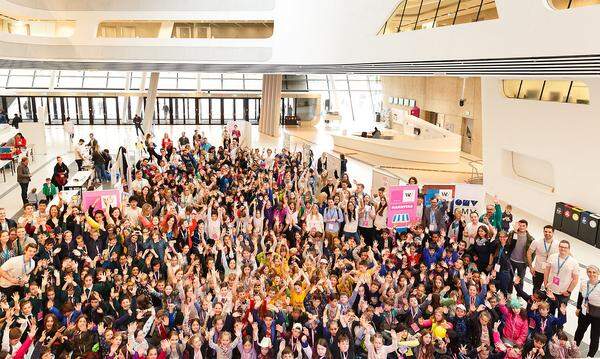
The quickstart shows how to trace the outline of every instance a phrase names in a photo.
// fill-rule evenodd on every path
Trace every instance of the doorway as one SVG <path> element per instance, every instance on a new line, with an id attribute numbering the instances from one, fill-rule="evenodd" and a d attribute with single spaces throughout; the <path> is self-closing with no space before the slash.
<path id="1" fill-rule="evenodd" d="M 472 144 L 473 140 L 472 136 L 473 132 L 472 133 L 473 127 L 473 119 L 463 117 L 462 119 L 461 134 L 462 138 L 461 145 L 461 151 L 467 153 L 471 154 L 472 150 Z"/>

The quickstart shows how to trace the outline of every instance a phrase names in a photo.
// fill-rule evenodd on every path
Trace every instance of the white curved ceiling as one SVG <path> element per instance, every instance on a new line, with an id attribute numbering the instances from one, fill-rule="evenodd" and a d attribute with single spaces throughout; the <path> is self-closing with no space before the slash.
<path id="1" fill-rule="evenodd" d="M 508 73 L 521 74 L 541 74 L 545 73 L 585 75 L 600 74 L 598 62 L 600 47 L 596 34 L 600 33 L 600 5 L 561 11 L 552 10 L 545 0 L 496 0 L 499 16 L 498 20 L 378 36 L 377 31 L 396 5 L 398 0 L 284 0 L 270 1 L 230 0 L 193 2 L 198 6 L 220 6 L 240 4 L 259 4 L 262 10 L 242 11 L 242 5 L 231 10 L 172 10 L 192 0 L 175 0 L 167 2 L 151 1 L 140 11 L 106 10 L 108 6 L 130 6 L 143 0 L 126 1 L 0 0 L 0 8 L 10 13 L 43 19 L 76 19 L 76 33 L 70 38 L 37 38 L 0 33 L 1 57 L 10 68 L 19 65 L 30 67 L 54 65 L 51 68 L 103 68 L 114 65 L 129 70 L 143 68 L 169 71 L 172 67 L 209 70 L 227 67 L 242 70 L 252 67 L 267 72 L 332 72 L 486 74 Z M 217 19 L 274 19 L 275 29 L 272 38 L 256 40 L 220 39 L 104 39 L 95 37 L 99 21 L 112 19 L 178 19 L 212 20 Z M 96 6 L 96 12 L 63 8 L 72 3 L 82 3 L 76 6 Z M 161 3 L 168 11 L 148 11 L 157 8 Z"/>

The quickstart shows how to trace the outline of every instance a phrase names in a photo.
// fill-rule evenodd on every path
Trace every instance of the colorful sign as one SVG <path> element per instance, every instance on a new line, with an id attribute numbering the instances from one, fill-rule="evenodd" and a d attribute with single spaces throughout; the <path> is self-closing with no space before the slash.
<path id="1" fill-rule="evenodd" d="M 447 201 L 449 204 L 454 199 L 455 191 L 455 185 L 423 185 L 424 200 L 424 204 L 426 207 L 430 207 L 430 200 L 434 197 L 438 195 L 443 201 Z"/>
<path id="2" fill-rule="evenodd" d="M 88 191 L 83 192 L 82 197 L 82 210 L 87 211 L 90 206 L 97 210 L 107 210 L 111 207 L 120 207 L 122 198 L 121 191 L 117 189 L 109 189 L 111 190 Z"/>
<path id="3" fill-rule="evenodd" d="M 460 209 L 467 219 L 471 213 L 475 213 L 479 216 L 485 213 L 485 190 L 482 185 L 470 184 L 456 184 L 453 202 L 454 209 Z"/>
<path id="4" fill-rule="evenodd" d="M 408 185 L 404 186 L 390 186 L 388 190 L 388 226 L 395 228 L 407 228 L 417 221 L 417 212 L 418 186 L 414 185 Z"/>

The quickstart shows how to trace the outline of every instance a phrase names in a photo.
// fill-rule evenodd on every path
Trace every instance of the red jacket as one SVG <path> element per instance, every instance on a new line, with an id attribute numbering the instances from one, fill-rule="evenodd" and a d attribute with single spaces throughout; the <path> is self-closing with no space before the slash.
<path id="1" fill-rule="evenodd" d="M 523 346 L 527 338 L 528 333 L 529 325 L 527 317 L 523 318 L 519 313 L 515 314 L 512 310 L 508 309 L 506 306 L 501 304 L 499 307 L 504 319 L 504 328 L 502 333 L 504 338 L 511 341 L 519 346 Z"/>

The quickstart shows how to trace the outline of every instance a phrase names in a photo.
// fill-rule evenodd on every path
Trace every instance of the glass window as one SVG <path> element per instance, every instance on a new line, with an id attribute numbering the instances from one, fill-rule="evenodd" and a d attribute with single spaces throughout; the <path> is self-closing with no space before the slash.
<path id="1" fill-rule="evenodd" d="M 558 10 L 568 9 L 572 8 L 596 5 L 600 4 L 600 0 L 548 0 L 551 6 Z"/>
<path id="2" fill-rule="evenodd" d="M 224 119 L 227 120 L 232 120 L 234 117 L 234 99 L 223 99 L 223 111 Z"/>
<path id="3" fill-rule="evenodd" d="M 590 104 L 589 89 L 585 83 L 580 81 L 552 80 L 504 80 L 502 85 L 504 96 L 508 98 L 514 98 L 557 102 L 581 104 Z"/>
<path id="4" fill-rule="evenodd" d="M 6 85 L 6 81 L 7 83 L 8 76 L 0 75 L 0 87 L 5 87 Z"/>
<path id="5" fill-rule="evenodd" d="M 161 75 L 159 78 L 158 85 L 158 89 L 177 89 L 177 79 L 175 78 L 163 78 Z"/>
<path id="6" fill-rule="evenodd" d="M 63 78 L 62 74 L 59 79 L 58 86 L 56 87 L 63 88 L 81 88 L 82 86 L 82 77 L 78 77 L 64 76 Z"/>
<path id="7" fill-rule="evenodd" d="M 89 77 L 106 77 L 107 75 L 107 71 L 85 71 L 84 76 Z"/>
<path id="8" fill-rule="evenodd" d="M 207 79 L 202 79 L 200 84 L 202 90 L 220 90 L 222 89 L 222 85 L 221 80 Z"/>
<path id="9" fill-rule="evenodd" d="M 33 87 L 42 88 L 47 88 L 50 86 L 51 78 L 52 77 L 46 76 L 38 76 L 36 75 L 35 79 L 34 77 Z"/>
<path id="10" fill-rule="evenodd" d="M 539 100 L 544 82 L 543 80 L 524 80 L 522 82 L 520 91 L 517 97 L 523 99 L 528 99 Z"/>
<path id="11" fill-rule="evenodd" d="M 83 83 L 83 87 L 86 88 L 99 88 L 103 89 L 107 87 L 107 81 L 106 77 L 85 77 Z"/>
<path id="12" fill-rule="evenodd" d="M 571 81 L 545 81 L 543 88 L 542 96 L 541 100 L 543 101 L 562 102 L 566 102 L 569 89 L 571 85 Z"/>
<path id="13" fill-rule="evenodd" d="M 343 81 L 335 81 L 335 90 L 337 91 L 344 90 L 348 90 L 348 82 L 345 80 L 341 80 Z"/>
<path id="14" fill-rule="evenodd" d="M 359 90 L 363 91 L 364 90 L 368 91 L 370 89 L 368 81 L 349 81 L 351 91 L 352 90 Z"/>
<path id="15" fill-rule="evenodd" d="M 180 78 L 179 80 L 178 78 L 178 89 L 187 90 L 196 90 L 197 88 L 197 79 L 193 79 L 183 78 L 185 79 Z"/>
<path id="16" fill-rule="evenodd" d="M 124 89 L 126 85 L 126 78 L 122 78 L 116 77 L 114 78 L 109 78 L 108 81 L 107 88 L 116 89 Z M 138 84 L 138 89 L 139 87 L 139 82 Z"/>
<path id="17" fill-rule="evenodd" d="M 519 93 L 519 90 L 521 86 L 522 80 L 503 80 L 503 90 L 505 97 L 512 98 L 517 98 Z"/>
<path id="18" fill-rule="evenodd" d="M 244 75 L 240 73 L 223 73 L 222 75 L 224 79 L 243 79 L 244 77 Z"/>
<path id="19" fill-rule="evenodd" d="M 221 118 L 221 99 L 211 99 L 211 117 L 213 121 L 222 119 Z"/>
<path id="20" fill-rule="evenodd" d="M 34 71 L 36 70 L 22 69 L 13 69 L 11 70 L 10 71 L 10 75 L 30 75 L 28 76 L 34 75 Z"/>
<path id="21" fill-rule="evenodd" d="M 247 79 L 255 79 L 262 80 L 262 74 L 254 73 L 246 73 L 248 74 L 244 74 L 244 78 Z"/>
<path id="22" fill-rule="evenodd" d="M 244 86 L 243 80 L 223 80 L 223 89 L 226 90 L 241 90 L 245 87 Z"/>
<path id="23" fill-rule="evenodd" d="M 202 73 L 201 76 L 202 79 L 207 78 L 207 79 L 211 78 L 215 79 L 214 78 L 220 79 L 222 77 L 220 73 Z"/>
<path id="24" fill-rule="evenodd" d="M 9 78 L 8 82 L 7 87 L 13 87 L 28 88 L 32 86 L 33 76 L 12 76 L 12 74 Z"/>
<path id="25" fill-rule="evenodd" d="M 326 75 L 316 74 L 309 74 L 307 75 L 309 80 L 327 80 L 327 76 Z"/>
<path id="26" fill-rule="evenodd" d="M 75 76 L 82 77 L 84 73 L 83 71 L 75 71 L 65 70 L 61 70 L 59 75 L 62 77 L 63 76 Z"/>
<path id="27" fill-rule="evenodd" d="M 495 0 L 403 0 L 398 5 L 392 14 L 378 32 L 379 35 L 439 27 L 473 22 L 487 20 L 497 19 L 498 15 L 496 7 Z"/>
<path id="28" fill-rule="evenodd" d="M 311 91 L 328 90 L 328 85 L 327 81 L 323 81 L 319 80 L 317 81 L 313 80 L 309 80 L 308 87 L 309 85 L 309 90 Z"/>
<path id="29" fill-rule="evenodd" d="M 258 91 L 262 90 L 262 79 L 260 80 L 245 80 L 245 90 L 254 90 Z"/>
<path id="30" fill-rule="evenodd" d="M 569 103 L 586 104 L 590 104 L 590 98 L 589 89 L 586 84 L 580 81 L 573 81 L 569 94 L 568 101 Z"/>

